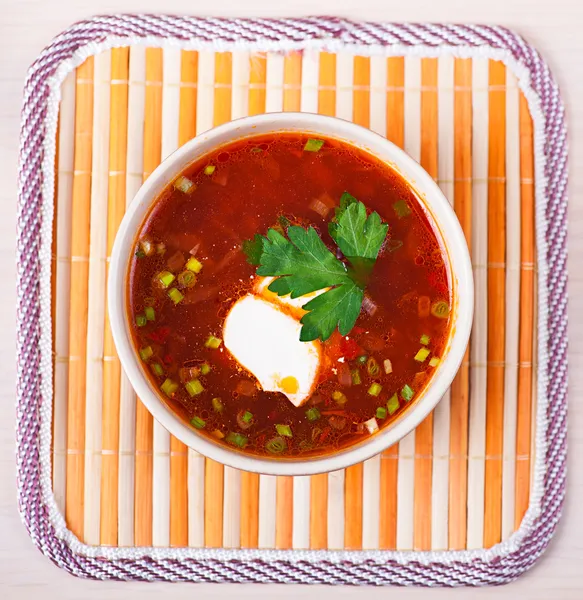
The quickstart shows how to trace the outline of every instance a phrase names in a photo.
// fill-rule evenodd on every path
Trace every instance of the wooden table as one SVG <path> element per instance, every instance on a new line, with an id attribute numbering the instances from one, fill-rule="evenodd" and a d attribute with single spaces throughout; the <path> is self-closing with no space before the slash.
<path id="1" fill-rule="evenodd" d="M 465 597 L 475 593 L 481 597 L 512 598 L 517 595 L 532 599 L 552 597 L 557 600 L 583 598 L 583 519 L 580 512 L 583 499 L 583 402 L 579 397 L 583 390 L 583 321 L 578 310 L 583 300 L 583 276 L 578 268 L 583 258 L 583 172 L 577 166 L 583 164 L 583 79 L 580 72 L 583 59 L 583 4 L 578 0 L 478 0 L 471 2 L 416 0 L 321 0 L 317 5 L 311 0 L 295 0 L 292 8 L 279 8 L 276 2 L 265 0 L 247 0 L 243 5 L 235 0 L 213 0 L 211 4 L 184 0 L 101 0 L 0 0 L 0 201 L 3 211 L 0 220 L 0 377 L 0 597 L 12 600 L 42 597 L 46 599 L 119 598 L 126 600 L 151 598 L 172 594 L 172 598 L 211 597 L 296 597 L 300 592 L 305 599 L 327 596 L 380 598 L 389 595 L 393 598 Z M 70 576 L 55 567 L 35 549 L 19 519 L 17 511 L 14 470 L 15 290 L 15 263 L 16 175 L 21 93 L 27 67 L 54 36 L 73 22 L 98 13 L 129 12 L 155 12 L 161 9 L 167 13 L 230 15 L 285 16 L 315 14 L 330 14 L 370 20 L 453 22 L 501 24 L 515 29 L 536 46 L 547 60 L 560 84 L 567 107 L 571 149 L 570 222 L 570 387 L 568 496 L 562 523 L 546 554 L 534 569 L 510 586 L 469 591 L 357 588 L 299 588 L 295 586 L 208 586 L 87 582 Z"/>

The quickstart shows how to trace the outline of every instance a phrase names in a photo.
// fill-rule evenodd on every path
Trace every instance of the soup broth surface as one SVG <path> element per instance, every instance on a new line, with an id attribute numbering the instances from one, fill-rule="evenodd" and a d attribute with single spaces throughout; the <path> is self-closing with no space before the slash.
<path id="1" fill-rule="evenodd" d="M 360 442 L 397 419 L 423 390 L 438 367 L 449 337 L 452 299 L 449 265 L 439 234 L 413 190 L 398 173 L 371 155 L 337 140 L 327 139 L 318 151 L 305 151 L 308 134 L 284 133 L 243 139 L 224 146 L 188 167 L 158 198 L 138 233 L 129 273 L 128 314 L 133 327 L 133 341 L 153 386 L 176 413 L 203 435 L 242 452 L 281 459 L 326 455 Z M 222 342 L 224 322 L 235 302 L 247 294 L 259 295 L 260 278 L 242 250 L 243 242 L 274 227 L 284 234 L 289 225 L 313 226 L 329 249 L 343 259 L 327 230 L 343 192 L 348 192 L 389 225 L 388 233 L 367 284 L 364 303 L 354 328 L 344 337 L 336 330 L 326 342 L 317 341 L 320 360 L 317 380 L 306 402 L 296 407 L 283 393 L 264 391 L 253 374 L 243 368 Z M 270 351 L 252 336 L 245 342 L 258 353 Z M 161 272 L 174 276 L 168 287 L 160 283 Z"/>

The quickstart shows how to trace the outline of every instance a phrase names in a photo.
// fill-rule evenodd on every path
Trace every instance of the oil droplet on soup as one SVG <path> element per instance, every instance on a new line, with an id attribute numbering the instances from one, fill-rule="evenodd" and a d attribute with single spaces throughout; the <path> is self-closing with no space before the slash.
<path id="1" fill-rule="evenodd" d="M 324 139 L 323 144 L 311 143 L 308 135 L 287 133 L 243 139 L 223 147 L 185 169 L 158 198 L 139 231 L 130 267 L 128 305 L 135 349 L 149 378 L 170 407 L 197 431 L 219 443 L 247 453 L 276 458 L 326 455 L 362 441 L 400 416 L 429 383 L 442 358 L 450 329 L 452 298 L 448 260 L 437 233 L 413 190 L 395 171 L 372 156 L 336 140 Z M 272 279 L 260 278 L 242 250 L 243 242 L 274 228 L 284 235 L 290 225 L 314 228 L 331 252 L 343 259 L 327 229 L 344 192 L 348 192 L 364 204 L 368 212 L 376 211 L 389 228 L 366 288 L 360 313 L 349 335 L 343 336 L 336 330 L 327 341 L 299 342 L 303 305 L 323 291 L 299 298 L 279 297 L 266 289 Z M 236 316 L 235 308 L 243 302 L 255 309 Z"/>

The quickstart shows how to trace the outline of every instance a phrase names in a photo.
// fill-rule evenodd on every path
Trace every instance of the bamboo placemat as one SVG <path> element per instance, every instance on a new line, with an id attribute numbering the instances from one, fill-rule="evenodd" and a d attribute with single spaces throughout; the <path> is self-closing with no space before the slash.
<path id="1" fill-rule="evenodd" d="M 19 465 L 33 463 L 33 479 L 22 478 L 19 496 L 26 524 L 44 552 L 73 573 L 97 577 L 204 580 L 435 583 L 484 583 L 510 580 L 533 563 L 550 538 L 560 511 L 564 482 L 564 342 L 546 330 L 565 336 L 563 290 L 565 147 L 560 100 L 544 63 L 520 38 L 502 29 L 354 24 L 338 20 L 234 21 L 126 16 L 99 18 L 74 27 L 56 40 L 31 71 L 22 134 L 27 135 L 38 75 L 50 60 L 63 67 L 57 88 L 47 84 L 43 176 L 51 182 L 48 165 L 54 166 L 54 196 L 33 197 L 21 180 L 21 239 L 27 236 L 22 224 L 37 215 L 25 203 L 44 201 L 38 214 L 52 217 L 52 260 L 41 285 L 39 310 L 50 316 L 52 328 L 42 329 L 28 295 L 18 324 L 22 331 L 40 327 L 41 351 L 20 345 L 21 365 L 43 364 L 44 331 L 52 331 L 52 375 L 36 397 L 27 386 L 19 388 Z M 112 339 L 105 300 L 109 254 L 122 216 L 142 183 L 165 157 L 196 135 L 229 120 L 248 115 L 282 110 L 316 112 L 348 119 L 376 131 L 403 148 L 435 178 L 456 211 L 471 250 L 476 290 L 474 327 L 465 359 L 450 389 L 435 410 L 414 432 L 380 455 L 345 470 L 309 477 L 274 477 L 241 472 L 205 458 L 169 435 L 148 413 L 123 375 Z M 26 408 L 40 399 L 39 425 L 47 439 L 31 459 Z M 551 244 L 542 264 L 557 268 L 541 290 L 543 311 L 539 311 L 537 243 Z M 539 395 L 554 368 L 554 405 Z M 534 105 L 544 130 L 537 139 L 531 111 Z M 87 42 L 113 35 L 115 40 L 87 50 Z M 58 93 L 58 126 L 50 127 L 51 101 L 56 109 Z M 555 202 L 557 220 L 539 221 Z M 32 158 L 25 142 L 20 172 Z M 45 477 L 44 454 L 51 460 L 50 480 Z M 547 362 L 546 343 L 558 362 Z M 547 285 L 555 311 L 547 311 Z M 538 365 L 539 348 L 545 347 L 545 361 Z M 19 385 L 29 377 L 21 367 Z M 552 458 L 555 468 L 542 477 Z"/>
<path id="2" fill-rule="evenodd" d="M 60 115 L 55 254 L 56 268 L 55 353 L 54 490 L 71 531 L 87 544 L 104 545 L 430 550 L 488 548 L 513 534 L 528 506 L 532 452 L 531 417 L 536 402 L 534 213 L 532 121 L 514 75 L 500 62 L 483 59 L 360 56 L 347 53 L 198 52 L 136 46 L 111 49 L 86 60 L 63 82 Z M 317 112 L 349 119 L 382 134 L 406 150 L 436 179 L 458 214 L 472 252 L 476 285 L 476 320 L 467 356 L 454 384 L 432 415 L 396 446 L 366 462 L 335 473 L 310 477 L 272 477 L 243 473 L 200 456 L 169 435 L 135 398 L 120 369 L 104 305 L 107 263 L 119 222 L 140 184 L 166 156 L 194 136 L 233 118 L 278 110 Z"/>

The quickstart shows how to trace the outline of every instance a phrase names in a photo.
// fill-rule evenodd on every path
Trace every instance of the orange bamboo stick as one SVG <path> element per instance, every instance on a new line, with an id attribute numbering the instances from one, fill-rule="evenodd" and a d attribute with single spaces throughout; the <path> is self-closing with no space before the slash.
<path id="1" fill-rule="evenodd" d="M 299 111 L 301 103 L 301 79 L 302 57 L 300 53 L 291 53 L 285 57 L 284 66 L 284 83 L 283 106 L 283 111 Z"/>
<path id="2" fill-rule="evenodd" d="M 430 413 L 426 418 L 417 428 L 415 434 L 414 514 L 414 550 L 429 550 L 431 546 L 431 511 L 432 477 L 433 425 L 433 413 Z M 437 59 L 422 59 L 421 68 L 422 91 L 421 96 L 421 164 L 433 178 L 437 178 L 438 170 L 437 143 L 438 133 L 437 127 L 438 119 L 437 79 L 438 69 Z"/>
<path id="3" fill-rule="evenodd" d="M 175 547 L 188 546 L 188 450 L 186 445 L 173 436 L 170 436 L 170 546 Z M 198 53 L 194 51 L 181 51 L 181 82 L 188 85 L 182 86 L 180 90 L 179 123 L 178 139 L 180 147 L 196 135 L 196 105 L 197 91 L 194 86 L 197 82 L 198 60 Z"/>
<path id="4" fill-rule="evenodd" d="M 505 329 L 505 238 L 506 234 L 505 211 L 505 167 L 506 121 L 505 117 L 506 95 L 505 88 L 506 70 L 502 62 L 491 61 L 489 69 L 489 157 L 488 206 L 488 319 L 486 437 L 484 543 L 486 548 L 500 542 L 501 534 L 503 426 L 504 392 Z"/>
<path id="5" fill-rule="evenodd" d="M 286 549 L 292 547 L 293 533 L 293 477 L 278 477 L 276 485 L 276 547 Z M 283 105 L 284 111 L 299 111 L 301 102 L 301 78 L 302 58 L 300 53 L 293 53 L 286 56 L 284 60 L 284 82 Z"/>
<path id="6" fill-rule="evenodd" d="M 209 547 L 221 547 L 223 540 L 223 505 L 224 483 L 224 469 L 223 465 L 210 459 L 205 459 L 205 545 Z M 215 80 L 214 103 L 214 126 L 227 122 L 231 117 L 232 53 L 215 53 Z"/>
<path id="7" fill-rule="evenodd" d="M 68 396 L 66 507 L 65 516 L 68 528 L 81 540 L 83 540 L 84 517 L 84 456 L 85 434 L 85 379 L 88 294 L 88 271 L 90 207 L 92 156 L 93 81 L 93 60 L 90 56 L 77 70 L 76 87 L 75 144 L 71 246 L 70 345 L 69 383 Z"/>
<path id="8" fill-rule="evenodd" d="M 363 463 L 346 468 L 345 475 L 345 549 L 362 549 L 362 515 L 363 489 Z M 369 127 L 370 115 L 370 58 L 357 55 L 354 59 L 353 92 L 353 121 L 365 127 Z"/>
<path id="9" fill-rule="evenodd" d="M 381 461 L 380 484 L 380 530 L 379 540 L 380 548 L 387 549 L 396 549 L 397 495 L 398 465 L 398 443 L 382 453 Z M 386 138 L 402 148 L 404 144 L 404 59 L 400 57 L 392 57 L 387 59 L 387 85 L 388 89 L 386 105 L 387 117 L 387 129 Z"/>
<path id="10" fill-rule="evenodd" d="M 253 115 L 260 114 L 265 112 L 266 94 L 266 70 L 267 62 L 265 53 L 253 53 L 250 58 L 249 103 L 248 114 Z"/>
<path id="11" fill-rule="evenodd" d="M 328 527 L 327 511 L 328 499 L 328 474 L 312 476 L 310 484 L 310 548 L 315 549 L 327 549 Z M 319 57 L 319 77 L 318 110 L 319 114 L 334 116 L 336 107 L 336 55 L 322 52 Z"/>
<path id="12" fill-rule="evenodd" d="M 240 531 L 241 548 L 256 548 L 258 544 L 259 522 L 259 477 L 256 473 L 242 472 L 241 477 L 241 507 Z M 251 54 L 250 61 L 250 82 L 248 115 L 261 114 L 265 112 L 266 90 L 266 57 L 264 53 Z"/>
<path id="13" fill-rule="evenodd" d="M 278 476 L 276 484 L 276 548 L 281 549 L 288 549 L 292 547 L 293 533 L 293 477 L 285 476 Z"/>
<path id="14" fill-rule="evenodd" d="M 449 548 L 454 549 L 466 549 L 467 495 L 468 411 L 469 405 L 469 346 L 459 371 L 451 386 L 451 410 L 449 477 Z M 472 162 L 471 158 L 472 142 L 472 98 L 471 94 L 472 74 L 472 66 L 471 59 L 456 59 L 454 67 L 454 187 L 455 209 L 469 247 L 471 242 Z"/>
<path id="15" fill-rule="evenodd" d="M 119 455 L 119 423 L 121 367 L 113 341 L 106 302 L 104 341 L 104 350 L 103 379 L 102 430 L 102 459 L 100 513 L 100 542 L 105 545 L 117 545 Z M 110 98 L 110 125 L 108 197 L 107 247 L 107 256 L 110 257 L 116 233 L 125 211 L 127 128 L 128 102 L 129 48 L 112 48 L 111 57 L 111 80 L 117 82 L 111 85 Z M 105 266 L 108 272 L 109 263 Z"/>
<path id="16" fill-rule="evenodd" d="M 138 401 L 136 407 L 136 434 L 135 483 L 135 545 L 140 546 L 147 546 L 152 544 L 152 517 L 153 501 L 152 497 L 153 481 L 153 422 L 152 417 L 142 403 Z M 146 48 L 146 80 L 145 103 L 143 180 L 145 180 L 159 164 L 161 157 L 161 147 L 162 59 L 162 50 L 158 48 Z"/>
<path id="17" fill-rule="evenodd" d="M 318 104 L 318 112 L 324 115 L 335 116 L 336 102 L 336 54 L 321 52 L 319 58 L 319 81 Z"/>
<path id="18" fill-rule="evenodd" d="M 533 129 L 532 120 L 525 97 L 521 92 L 520 101 L 520 165 L 521 187 L 521 265 L 520 298 L 519 351 L 517 413 L 515 526 L 518 529 L 528 507 L 530 493 L 532 392 L 532 378 L 534 307 L 535 282 L 534 277 L 535 252 L 534 229 L 534 180 Z"/>

